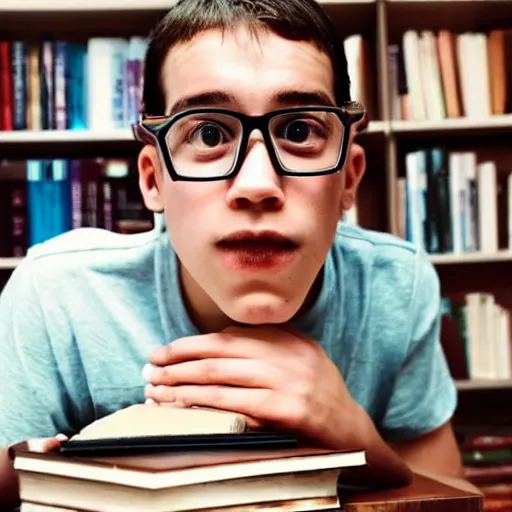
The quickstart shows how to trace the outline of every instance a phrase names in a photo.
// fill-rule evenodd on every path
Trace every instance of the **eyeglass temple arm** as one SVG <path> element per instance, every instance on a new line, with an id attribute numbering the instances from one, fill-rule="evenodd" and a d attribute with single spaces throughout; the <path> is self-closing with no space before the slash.
<path id="1" fill-rule="evenodd" d="M 132 131 L 135 139 L 146 144 L 156 145 L 158 142 L 158 140 L 154 133 L 151 132 L 148 128 L 144 126 L 141 119 L 132 125 Z"/>
<path id="2" fill-rule="evenodd" d="M 366 110 L 363 105 L 355 101 L 351 101 L 344 105 L 344 109 L 354 127 L 356 134 L 359 134 L 363 132 L 368 128 L 369 124 L 369 118 Z"/>

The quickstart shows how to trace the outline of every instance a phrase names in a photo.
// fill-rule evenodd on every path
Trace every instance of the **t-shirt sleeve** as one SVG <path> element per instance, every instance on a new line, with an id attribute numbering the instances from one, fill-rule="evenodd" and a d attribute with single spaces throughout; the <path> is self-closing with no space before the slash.
<path id="1" fill-rule="evenodd" d="M 438 277 L 426 254 L 420 253 L 417 258 L 409 315 L 408 337 L 405 342 L 406 349 L 405 356 L 397 376 L 383 421 L 381 431 L 387 440 L 405 440 L 422 436 L 441 426 L 451 418 L 455 410 L 457 401 L 456 387 L 451 377 L 440 341 L 440 289 Z"/>
<path id="2" fill-rule="evenodd" d="M 14 272 L 1 294 L 0 301 L 0 446 L 5 446 L 24 440 L 37 437 L 48 437 L 68 430 L 66 409 L 67 399 L 59 375 L 58 366 L 55 360 L 46 324 L 45 314 L 41 305 L 40 294 L 33 273 L 32 262 L 26 259 Z"/>

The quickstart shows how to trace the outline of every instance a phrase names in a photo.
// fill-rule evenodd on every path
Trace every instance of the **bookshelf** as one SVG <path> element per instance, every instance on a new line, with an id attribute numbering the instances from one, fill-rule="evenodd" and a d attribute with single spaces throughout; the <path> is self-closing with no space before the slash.
<path id="1" fill-rule="evenodd" d="M 13 270 L 21 263 L 22 259 L 23 258 L 19 258 L 12 257 L 8 258 L 0 258 L 0 270 Z"/>
<path id="2" fill-rule="evenodd" d="M 391 113 L 390 68 L 388 64 L 388 45 L 400 43 L 406 30 L 449 30 L 459 34 L 465 31 L 488 31 L 494 28 L 512 26 L 512 1 L 506 0 L 319 0 L 344 35 L 361 34 L 369 45 L 373 87 L 371 94 L 375 107 L 368 130 L 358 138 L 367 151 L 367 170 L 358 198 L 358 214 L 360 223 L 365 227 L 399 234 L 399 205 L 398 180 L 403 177 L 405 154 L 413 148 L 442 143 L 455 150 L 476 145 L 490 148 L 484 157 L 500 146 L 500 173 L 512 162 L 512 149 L 508 149 L 512 128 L 512 113 L 476 118 L 462 117 L 420 121 L 395 119 Z M 126 37 L 145 34 L 175 0 L 59 0 L 50 3 L 46 0 L 1 0 L 0 5 L 0 33 L 5 40 L 40 37 L 45 32 L 53 33 L 56 38 L 78 40 L 96 36 Z M 84 158 L 99 155 L 103 156 L 134 158 L 137 147 L 128 128 L 117 129 L 72 131 L 64 130 L 22 131 L 0 131 L 0 155 L 4 158 Z M 477 291 L 496 292 L 503 304 L 512 309 L 512 299 L 507 299 L 508 290 L 512 290 L 512 250 L 501 249 L 492 253 L 477 251 L 468 253 L 431 255 L 431 260 L 439 273 L 443 291 L 453 294 Z M 475 380 L 457 380 L 457 387 L 461 393 L 483 390 L 491 393 L 499 388 L 500 392 L 512 394 L 512 380 Z M 19 263 L 21 258 L 0 258 L 0 273 L 11 272 Z"/>
<path id="3" fill-rule="evenodd" d="M 460 391 L 480 389 L 512 389 L 512 379 L 506 379 L 502 380 L 494 379 L 475 379 L 473 380 L 460 380 L 456 381 L 457 389 Z"/>

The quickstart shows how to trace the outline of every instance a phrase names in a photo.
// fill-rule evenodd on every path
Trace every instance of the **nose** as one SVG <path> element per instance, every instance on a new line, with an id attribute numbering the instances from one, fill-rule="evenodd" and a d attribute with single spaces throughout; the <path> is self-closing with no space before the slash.
<path id="1" fill-rule="evenodd" d="M 259 138 L 250 140 L 249 145 L 241 169 L 231 183 L 227 195 L 227 200 L 230 207 L 237 209 L 255 209 L 263 211 L 282 209 L 284 202 L 284 194 L 281 182 L 281 177 L 276 173 L 263 140 Z"/>

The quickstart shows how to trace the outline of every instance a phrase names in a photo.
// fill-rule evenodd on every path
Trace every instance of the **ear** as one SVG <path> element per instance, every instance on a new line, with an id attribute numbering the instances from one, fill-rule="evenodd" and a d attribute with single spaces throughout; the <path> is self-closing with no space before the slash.
<path id="1" fill-rule="evenodd" d="M 340 214 L 350 209 L 355 204 L 357 190 L 366 168 L 366 162 L 365 151 L 359 144 L 352 142 L 349 147 L 346 163 L 343 171 L 345 180 L 342 197 Z"/>
<path id="2" fill-rule="evenodd" d="M 138 158 L 139 185 L 146 207 L 151 211 L 159 213 L 163 211 L 163 199 L 162 195 L 163 187 L 163 176 L 160 161 L 156 147 L 152 145 L 145 145 L 140 152 Z"/>

